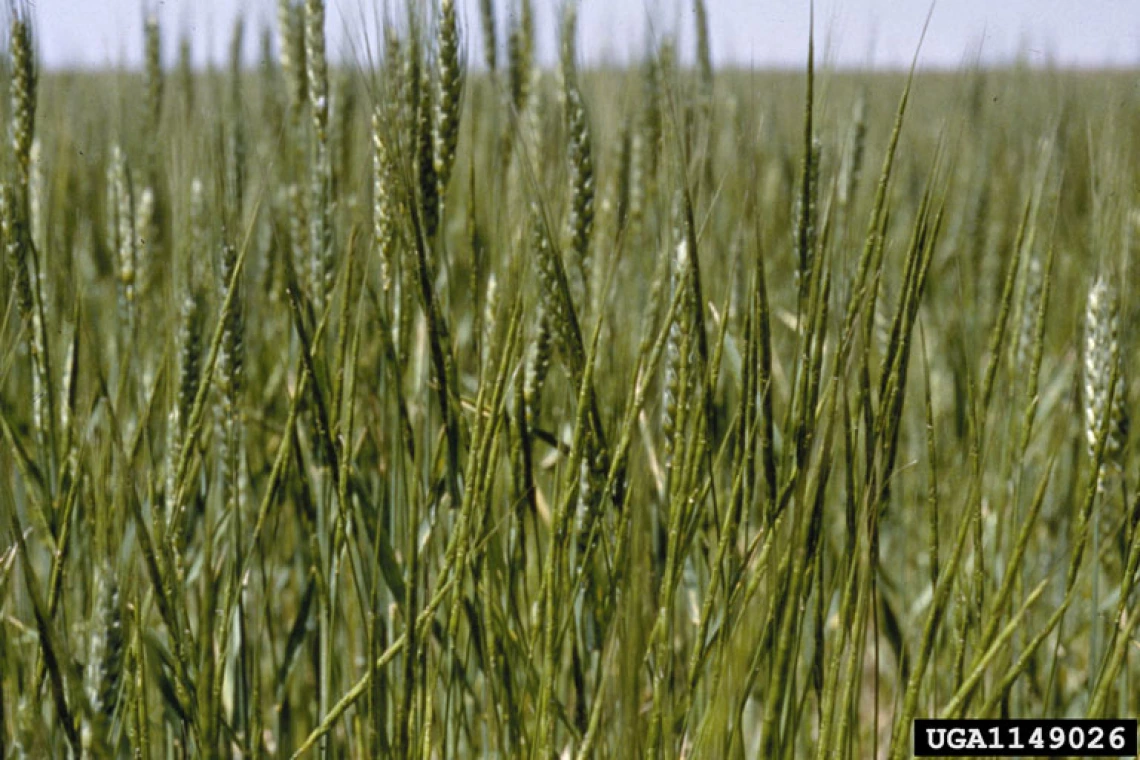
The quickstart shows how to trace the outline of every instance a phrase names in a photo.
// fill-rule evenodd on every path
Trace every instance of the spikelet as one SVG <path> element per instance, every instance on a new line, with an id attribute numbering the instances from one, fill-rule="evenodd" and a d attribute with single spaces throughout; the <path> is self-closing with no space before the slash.
<path id="1" fill-rule="evenodd" d="M 548 128 L 549 124 L 545 119 L 546 115 L 556 108 L 556 104 L 550 102 L 551 96 L 550 88 L 540 86 L 544 75 L 540 68 L 535 68 L 532 73 L 532 80 L 526 100 L 525 108 L 510 125 L 511 140 L 517 139 L 529 150 L 534 150 L 530 155 L 536 159 L 548 155 L 547 149 L 549 145 L 549 153 L 554 154 L 555 133 Z M 515 172 L 510 184 L 521 190 L 526 187 L 524 180 L 529 171 L 523 151 L 516 151 L 503 159 L 516 158 L 507 168 L 513 168 Z"/>
<path id="2" fill-rule="evenodd" d="M 536 261 L 541 290 L 540 300 L 536 306 L 536 332 L 526 363 L 523 387 L 523 399 L 529 424 L 533 425 L 537 419 L 541 403 L 541 397 L 552 358 L 555 335 L 568 354 L 571 340 L 568 328 L 567 304 L 563 302 L 568 296 L 565 275 L 560 262 L 548 236 L 540 211 L 535 204 L 531 211 L 530 243 L 531 253 Z"/>
<path id="3" fill-rule="evenodd" d="M 709 34 L 709 25 L 707 9 L 704 0 L 694 0 L 694 18 L 696 29 L 696 46 L 697 60 L 701 82 L 706 89 L 705 97 L 710 97 L 714 79 Z"/>
<path id="4" fill-rule="evenodd" d="M 332 237 L 330 219 L 330 180 L 327 152 L 322 150 L 312 168 L 310 180 L 309 227 L 309 253 L 311 293 L 318 314 L 325 310 L 332 292 L 335 276 L 333 264 Z"/>
<path id="5" fill-rule="evenodd" d="M 5 183 L 0 186 L 0 222 L 9 272 L 15 284 L 18 311 L 22 319 L 31 320 L 33 312 L 33 298 L 29 259 L 29 235 L 26 222 L 18 201 L 18 191 L 9 184 Z"/>
<path id="6" fill-rule="evenodd" d="M 235 117 L 226 128 L 225 169 L 224 175 L 227 223 L 235 229 L 240 226 L 244 199 L 246 148 L 244 132 L 240 125 L 240 120 Z"/>
<path id="7" fill-rule="evenodd" d="M 373 206 L 372 210 L 373 222 L 374 244 L 380 260 L 381 280 L 385 291 L 390 290 L 393 267 L 392 259 L 395 247 L 395 220 L 391 162 L 386 142 L 382 133 L 383 121 L 381 107 L 377 106 L 372 119 L 373 171 Z"/>
<path id="8" fill-rule="evenodd" d="M 14 709 L 10 708 L 12 717 L 12 724 L 11 747 L 12 757 L 18 760 L 25 760 L 36 757 L 37 742 L 36 733 L 41 718 L 38 712 L 39 700 L 35 699 L 36 703 L 33 707 L 33 698 L 26 693 L 20 695 L 15 702 Z"/>
<path id="9" fill-rule="evenodd" d="M 581 93 L 576 85 L 571 85 L 566 93 L 569 140 L 568 153 L 568 169 L 571 197 L 569 213 L 567 219 L 567 240 L 575 261 L 582 271 L 584 279 L 588 283 L 589 269 L 589 245 L 594 223 L 595 183 L 589 124 Z"/>
<path id="10" fill-rule="evenodd" d="M 312 290 L 312 285 L 309 281 L 309 270 L 306 265 L 308 245 L 307 233 L 307 208 L 304 194 L 299 186 L 295 182 L 287 186 L 285 193 L 288 218 L 288 235 L 289 247 L 288 252 L 294 271 L 300 279 L 300 285 L 307 290 Z"/>
<path id="11" fill-rule="evenodd" d="M 578 483 L 578 490 L 575 511 L 575 534 L 584 542 L 590 529 L 590 517 L 596 513 L 597 500 L 600 492 L 599 483 L 599 475 L 594 459 L 595 444 L 587 431 L 584 435 L 582 456 L 579 464 Z M 579 573 L 585 572 L 585 566 L 580 565 L 578 569 Z"/>
<path id="12" fill-rule="evenodd" d="M 801 192 L 796 195 L 793 218 L 796 222 L 793 228 L 793 249 L 796 253 L 797 268 L 795 274 L 796 281 L 799 285 L 801 296 L 805 293 L 813 270 L 817 239 L 817 203 L 821 149 L 821 142 L 816 137 L 812 143 L 810 155 L 805 158 L 801 180 Z M 804 198 L 808 200 L 805 208 Z"/>
<path id="13" fill-rule="evenodd" d="M 154 191 L 150 186 L 144 188 L 139 195 L 135 216 L 135 284 L 136 298 L 141 301 L 145 298 L 146 291 L 150 283 L 151 265 L 155 260 L 159 233 L 157 223 Z"/>
<path id="14" fill-rule="evenodd" d="M 394 60 L 399 60 L 399 66 L 392 66 L 393 74 L 398 73 L 396 87 L 397 97 L 392 100 L 392 106 L 399 110 L 398 117 L 393 123 L 400 125 L 400 129 L 406 140 L 406 145 L 413 149 L 418 145 L 420 124 L 421 90 L 423 76 L 421 56 L 416 18 L 414 14 L 409 18 L 412 25 L 407 44 L 402 44 L 393 31 L 389 38 L 389 56 Z"/>
<path id="15" fill-rule="evenodd" d="M 258 254 L 261 265 L 257 278 L 259 291 L 273 304 L 280 303 L 285 294 L 285 258 L 290 252 L 287 221 L 289 215 L 287 187 L 282 183 L 275 187 L 266 213 L 257 215 L 257 225 L 254 249 Z"/>
<path id="16" fill-rule="evenodd" d="M 33 274 L 35 257 L 33 237 L 35 220 L 31 215 L 31 161 L 36 105 L 37 73 L 32 26 L 27 6 L 19 4 L 12 7 L 9 44 L 10 48 L 11 143 L 16 169 L 16 183 L 14 187 L 6 185 L 0 190 L 3 218 L 0 222 L 6 246 L 6 258 L 15 285 L 18 311 L 22 319 L 31 322 L 32 334 L 30 345 L 33 358 L 33 414 L 36 433 L 42 439 L 44 428 L 45 368 L 43 351 L 45 327 L 40 320 L 41 312 L 36 309 Z"/>
<path id="17" fill-rule="evenodd" d="M 122 682 L 125 642 L 118 584 L 110 562 L 103 562 L 95 574 L 95 609 L 85 679 L 85 689 L 92 713 L 102 730 L 96 729 L 97 736 L 103 735 L 106 727 L 114 715 Z"/>
<path id="18" fill-rule="evenodd" d="M 318 143 L 327 143 L 328 113 L 328 70 L 325 49 L 325 6 L 323 0 L 305 0 L 304 11 L 304 51 L 306 68 L 307 92 L 315 133 Z"/>
<path id="19" fill-rule="evenodd" d="M 582 271 L 584 280 L 588 282 L 588 248 L 594 220 L 595 187 L 592 150 L 588 117 L 579 85 L 576 64 L 576 29 L 577 25 L 576 4 L 572 2 L 566 5 L 562 22 L 561 41 L 561 63 L 560 68 L 562 83 L 561 93 L 563 101 L 568 139 L 567 161 L 571 200 L 566 233 L 569 248 Z"/>
<path id="20" fill-rule="evenodd" d="M 1116 294 L 1103 273 L 1097 277 L 1088 295 L 1085 324 L 1084 385 L 1086 442 L 1091 456 L 1103 441 L 1105 445 L 1105 458 L 1109 463 L 1118 461 L 1127 435 L 1128 420 L 1125 408 L 1125 382 L 1121 376 L 1115 389 L 1110 387 L 1114 372 L 1119 374 L 1121 361 L 1117 330 L 1118 326 L 1118 303 Z M 1102 422 L 1110 395 L 1112 402 L 1107 430 L 1102 430 Z M 1105 473 L 1101 472 L 1097 477 L 1102 481 Z"/>
<path id="21" fill-rule="evenodd" d="M 837 189 L 839 206 L 846 208 L 855 198 L 862 172 L 862 168 L 865 151 L 866 129 L 866 97 L 861 95 L 854 105 L 847 148 L 840 170 L 840 176 Z"/>
<path id="22" fill-rule="evenodd" d="M 425 81 L 420 88 L 420 102 L 418 106 L 417 157 L 420 200 L 420 209 L 423 221 L 424 236 L 429 240 L 434 239 L 439 224 L 439 183 L 435 168 L 434 147 L 434 113 L 431 102 L 431 89 Z"/>
<path id="23" fill-rule="evenodd" d="M 35 429 L 42 443 L 46 435 L 47 401 L 46 339 L 45 320 L 50 318 L 48 309 L 53 302 L 49 288 L 52 281 L 48 278 L 43 257 L 48 233 L 46 214 L 46 192 L 41 141 L 37 136 L 32 143 L 29 168 L 28 207 L 29 250 L 33 255 L 33 261 L 37 262 L 33 272 L 28 272 L 29 282 L 35 276 L 33 296 L 39 308 L 33 309 L 32 321 L 33 327 L 32 339 L 35 358 L 33 380 L 33 404 Z"/>
<path id="24" fill-rule="evenodd" d="M 622 124 L 617 139 L 616 168 L 603 210 L 608 211 L 607 217 L 612 223 L 616 234 L 624 234 L 629 217 L 632 152 L 632 143 L 628 117 Z"/>
<path id="25" fill-rule="evenodd" d="M 662 255 L 655 257 L 652 277 L 648 287 L 647 302 L 641 319 L 638 355 L 648 355 L 659 330 L 657 323 L 664 318 L 669 303 L 667 299 L 673 282 L 674 257 Z"/>
<path id="26" fill-rule="evenodd" d="M 165 491 L 164 495 L 165 519 L 166 523 L 170 523 L 174 518 L 176 507 L 177 471 L 182 449 L 182 433 L 183 423 L 180 409 L 180 405 L 177 401 L 172 407 L 167 416 L 166 441 L 166 448 L 164 465 L 165 471 Z"/>
<path id="27" fill-rule="evenodd" d="M 306 80 L 305 29 L 303 21 L 303 7 L 289 0 L 278 0 L 279 58 L 286 89 L 286 98 L 290 113 L 296 118 L 306 97 Z"/>
<path id="28" fill-rule="evenodd" d="M 662 81 L 665 75 L 664 60 L 666 50 L 664 41 L 656 56 L 650 54 L 646 59 L 642 73 L 642 106 L 640 130 L 638 135 L 642 142 L 640 149 L 644 151 L 641 168 L 644 172 L 643 182 L 656 177 L 657 163 L 663 138 L 664 89 Z"/>
<path id="29" fill-rule="evenodd" d="M 188 418 L 194 403 L 199 383 L 202 342 L 200 319 L 200 300 L 196 292 L 188 288 L 183 297 L 180 306 L 177 341 L 179 380 L 178 388 L 177 417 L 183 424 Z"/>
<path id="30" fill-rule="evenodd" d="M 459 49 L 460 45 L 458 23 L 454 0 L 441 0 L 437 48 L 438 85 L 434 130 L 434 168 L 440 202 L 444 200 L 454 163 L 458 139 L 463 80 Z"/>
<path id="31" fill-rule="evenodd" d="M 484 56 L 489 71 L 495 72 L 497 67 L 497 53 L 496 24 L 493 0 L 480 0 L 479 10 L 483 36 Z"/>
<path id="32" fill-rule="evenodd" d="M 179 54 L 177 68 L 177 77 L 182 96 L 184 113 L 188 115 L 193 112 L 195 101 L 195 94 L 191 44 L 189 36 L 183 35 L 179 43 Z"/>
<path id="33" fill-rule="evenodd" d="M 525 109 L 529 97 L 533 66 L 534 40 L 534 24 L 530 1 L 522 0 L 519 11 L 513 18 L 508 38 L 508 87 L 511 108 L 520 115 Z"/>
<path id="34" fill-rule="evenodd" d="M 116 144 L 112 149 L 107 178 L 108 186 L 108 244 L 118 257 L 119 278 L 120 315 L 128 335 L 132 331 L 134 323 L 136 271 L 135 245 L 136 241 L 132 192 L 129 171 L 124 154 Z"/>
<path id="35" fill-rule="evenodd" d="M 201 318 L 202 304 L 198 292 L 186 283 L 179 305 L 177 328 L 175 339 L 177 362 L 177 378 L 176 397 L 169 413 L 167 428 L 165 514 L 168 525 L 177 517 L 177 471 L 182 452 L 182 443 L 186 427 L 195 402 L 201 375 L 202 347 Z"/>
<path id="36" fill-rule="evenodd" d="M 29 224 L 30 210 L 28 200 L 28 188 L 14 188 L 7 184 L 0 184 L 0 235 L 4 241 L 9 272 L 15 287 L 16 305 L 20 319 L 29 324 L 31 330 L 27 343 L 32 361 L 32 375 L 31 402 L 33 430 L 39 448 L 43 450 L 47 439 L 48 395 L 45 348 L 46 344 L 45 326 L 41 318 L 42 312 L 37 306 L 36 286 L 42 296 L 44 283 L 36 283 L 34 273 L 35 251 Z"/>
<path id="37" fill-rule="evenodd" d="M 146 120 L 151 144 L 157 141 L 157 133 L 161 115 L 164 84 L 161 57 L 161 38 L 158 17 L 150 13 L 144 23 L 144 42 L 145 54 L 144 81 Z"/>
<path id="38" fill-rule="evenodd" d="M 511 169 L 516 133 L 516 123 L 528 109 L 533 75 L 533 17 L 530 10 L 529 0 L 523 0 L 521 8 L 511 12 L 507 40 L 507 81 L 503 96 L 503 107 L 510 117 L 505 119 L 499 138 L 501 162 L 498 167 L 505 177 Z"/>
<path id="39" fill-rule="evenodd" d="M 31 326 L 28 344 L 32 360 L 32 387 L 31 392 L 33 427 L 40 449 L 45 444 L 47 425 L 47 377 L 44 352 L 45 340 L 45 327 L 41 320 L 41 312 L 37 309 L 33 285 L 32 263 L 34 255 L 28 221 L 28 210 L 26 188 L 23 193 L 4 182 L 0 187 L 0 231 L 5 247 L 5 253 L 11 280 L 14 284 L 17 308 L 20 319 Z"/>
<path id="40" fill-rule="evenodd" d="M 120 178 L 118 172 L 117 162 L 121 160 L 121 152 L 117 144 L 112 147 L 111 154 L 106 165 L 105 215 L 104 244 L 109 255 L 117 257 L 120 252 L 119 238 L 120 228 L 118 219 L 119 213 L 119 188 Z"/>
<path id="41" fill-rule="evenodd" d="M 245 177 L 245 134 L 242 115 L 243 107 L 241 83 L 242 79 L 242 52 L 244 37 L 244 20 L 239 16 L 234 24 L 230 44 L 230 74 L 228 80 L 230 117 L 227 121 L 225 129 L 225 151 L 224 192 L 227 225 L 235 229 L 239 227 L 243 209 Z"/>
<path id="42" fill-rule="evenodd" d="M 44 251 L 47 230 L 45 214 L 46 188 L 44 179 L 42 143 L 37 136 L 32 143 L 30 155 L 28 196 L 29 210 L 29 222 L 32 239 L 37 251 Z M 39 276 L 41 292 L 44 286 L 44 274 L 43 267 L 39 267 Z"/>
<path id="43" fill-rule="evenodd" d="M 687 240 L 682 236 L 676 247 L 675 254 L 671 261 L 669 295 L 671 300 L 679 289 L 684 289 L 680 308 L 669 325 L 665 347 L 662 417 L 662 430 L 664 437 L 664 455 L 666 471 L 671 471 L 676 451 L 685 393 L 684 385 L 687 374 L 688 350 L 691 346 L 689 314 L 689 287 L 690 261 Z"/>
<path id="44" fill-rule="evenodd" d="M 244 357 L 243 340 L 244 327 L 241 284 L 240 280 L 234 284 L 234 291 L 230 310 L 226 313 L 218 362 L 219 389 L 221 398 L 219 409 L 222 473 L 227 509 L 240 509 L 241 504 L 239 483 L 238 456 L 240 449 L 241 424 L 239 407 L 243 376 Z M 221 299 L 225 300 L 229 295 L 229 287 L 236 271 L 237 251 L 234 245 L 227 242 L 221 247 L 219 290 Z"/>
<path id="45" fill-rule="evenodd" d="M 207 212 L 204 185 L 198 177 L 191 179 L 188 203 L 187 228 L 182 249 L 182 263 L 183 285 L 188 288 L 201 281 L 204 266 L 202 261 L 207 259 L 209 240 L 206 214 Z"/>
<path id="46" fill-rule="evenodd" d="M 492 272 L 488 275 L 484 297 L 484 306 L 482 320 L 482 329 L 480 337 L 480 355 L 481 367 L 488 368 L 492 359 L 490 352 L 493 339 L 495 324 L 495 314 L 498 307 L 499 296 L 496 275 Z"/>
<path id="47" fill-rule="evenodd" d="M 313 301 L 318 313 L 323 313 L 331 295 L 334 277 L 331 223 L 331 167 L 328 146 L 328 69 L 325 54 L 325 39 L 324 35 L 325 9 L 323 0 L 305 0 L 305 51 L 307 67 L 308 93 L 315 140 L 315 151 L 310 168 L 309 207 L 309 259 Z"/>
<path id="48" fill-rule="evenodd" d="M 233 405 L 241 389 L 243 366 L 243 344 L 244 320 L 241 286 L 240 279 L 237 284 L 230 311 L 226 315 L 219 358 L 219 385 L 227 403 Z M 229 296 L 228 288 L 233 277 L 237 260 L 237 250 L 232 243 L 224 243 L 221 249 L 219 287 L 219 298 L 223 300 Z M 231 408 L 226 415 L 233 413 Z"/>
<path id="49" fill-rule="evenodd" d="M 552 350 L 551 319 L 550 312 L 540 303 L 537 307 L 537 331 L 527 358 L 524 380 L 523 395 L 528 426 L 533 426 L 537 420 L 541 403 L 541 396 L 550 367 Z"/>
<path id="50" fill-rule="evenodd" d="M 643 129 L 634 129 L 629 137 L 628 194 L 626 220 L 627 238 L 637 244 L 640 240 L 647 201 L 647 186 L 649 153 Z"/>
<path id="51" fill-rule="evenodd" d="M 73 384 L 78 357 L 76 348 L 77 342 L 72 340 L 67 342 L 67 347 L 61 380 L 61 388 L 60 421 L 62 430 L 69 430 L 74 409 L 72 399 L 73 394 L 76 390 Z"/>
<path id="52" fill-rule="evenodd" d="M 559 254 L 550 239 L 541 213 L 536 206 L 532 208 L 531 248 L 535 257 L 544 300 L 544 311 L 549 314 L 549 324 L 574 382 L 578 382 L 580 373 L 585 364 L 585 355 L 563 263 Z"/>
<path id="53" fill-rule="evenodd" d="M 1042 285 L 1043 274 L 1040 256 L 1034 253 L 1028 259 L 1020 306 L 1020 317 L 1014 355 L 1014 366 L 1019 372 L 1028 367 L 1032 357 L 1033 345 L 1037 331 L 1037 311 Z"/>
<path id="54" fill-rule="evenodd" d="M 400 266 L 393 278 L 392 311 L 392 319 L 393 341 L 396 347 L 399 366 L 407 366 L 410 362 L 414 325 L 416 293 L 414 268 L 410 266 Z"/>
<path id="55" fill-rule="evenodd" d="M 566 98 L 569 90 L 577 86 L 576 67 L 577 45 L 577 2 L 570 1 L 565 3 L 562 14 L 559 39 L 558 93 L 561 107 L 565 109 L 566 105 Z"/>
<path id="56" fill-rule="evenodd" d="M 21 190 L 28 187 L 30 156 L 34 133 L 37 81 L 38 75 L 35 58 L 33 31 L 26 5 L 17 5 L 11 15 L 9 43 L 10 47 L 11 77 L 11 130 L 12 148 L 16 162 L 18 183 Z"/>
<path id="57" fill-rule="evenodd" d="M 278 124 L 282 123 L 280 104 L 277 87 L 277 60 L 274 54 L 274 33 L 271 26 L 263 26 L 259 32 L 258 87 L 260 98 L 260 118 L 266 123 Z M 269 146 L 263 142 L 258 145 L 264 152 Z"/>
<path id="58" fill-rule="evenodd" d="M 386 96 L 378 106 L 377 110 L 381 111 L 390 130 L 402 136 L 408 133 L 409 122 L 406 112 L 406 105 L 409 100 L 404 70 L 408 63 L 401 38 L 391 24 L 385 27 L 385 34 L 382 65 L 385 78 Z"/>

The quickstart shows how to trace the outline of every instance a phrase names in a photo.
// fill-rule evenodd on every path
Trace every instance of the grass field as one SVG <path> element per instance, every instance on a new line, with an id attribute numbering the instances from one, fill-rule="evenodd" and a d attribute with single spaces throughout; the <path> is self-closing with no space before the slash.
<path id="1" fill-rule="evenodd" d="M 229 69 L 191 71 L 187 51 L 160 50 L 158 20 L 148 23 L 143 71 L 38 72 L 35 17 L 21 4 L 12 9 L 3 68 L 0 315 L 0 757 L 490 757 L 899 758 L 909 756 L 914 717 L 1133 717 L 1140 711 L 1138 461 L 1128 430 L 1140 301 L 1130 293 L 1140 256 L 1140 72 L 964 68 L 956 73 L 833 72 L 809 49 L 800 72 L 714 70 L 705 33 L 686 51 L 662 35 L 630 70 L 591 69 L 580 59 L 572 4 L 561 15 L 556 67 L 540 68 L 529 0 L 509 18 L 458 20 L 451 0 L 399 8 L 350 69 L 327 62 L 323 0 L 280 0 L 277 28 L 262 33 L 260 67 L 238 65 L 257 33 L 235 28 Z M 474 37 L 490 39 L 495 60 L 468 60 Z"/>

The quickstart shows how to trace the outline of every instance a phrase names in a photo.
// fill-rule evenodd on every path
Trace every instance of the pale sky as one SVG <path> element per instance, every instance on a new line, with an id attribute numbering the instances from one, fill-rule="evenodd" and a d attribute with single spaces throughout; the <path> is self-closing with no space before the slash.
<path id="1" fill-rule="evenodd" d="M 977 58 L 990 62 L 1010 61 L 1020 55 L 1033 64 L 1140 66 L 1140 0 L 940 0 L 935 8 L 920 59 L 921 65 L 953 68 Z M 27 0 L 36 18 L 41 58 L 47 67 L 140 63 L 143 7 L 155 8 L 163 25 L 165 64 L 174 63 L 180 33 L 190 32 L 196 64 L 224 60 L 233 19 L 239 11 L 246 15 L 246 55 L 254 60 L 262 27 L 275 21 L 275 0 Z M 930 6 L 926 0 L 817 0 L 816 25 L 819 54 L 840 65 L 903 66 L 910 61 Z M 806 54 L 808 0 L 707 0 L 714 62 L 749 67 L 800 66 Z M 627 61 L 640 55 L 650 34 L 646 20 L 651 19 L 652 34 L 675 31 L 683 54 L 692 50 L 693 33 L 689 0 L 581 0 L 579 42 L 586 61 Z M 374 40 L 376 10 L 385 0 L 328 0 L 327 22 L 331 49 L 361 60 L 361 34 L 366 30 Z M 532 0 L 538 17 L 541 57 L 549 61 L 555 48 L 553 20 L 561 0 Z M 473 64 L 483 62 L 477 0 L 457 0 L 468 34 L 469 56 Z M 510 0 L 496 0 L 502 46 Z"/>

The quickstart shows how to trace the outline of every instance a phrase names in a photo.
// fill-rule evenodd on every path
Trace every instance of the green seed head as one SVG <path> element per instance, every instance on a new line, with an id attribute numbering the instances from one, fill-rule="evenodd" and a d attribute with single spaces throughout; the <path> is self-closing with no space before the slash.
<path id="1" fill-rule="evenodd" d="M 459 51 L 459 30 L 454 0 L 442 0 L 440 7 L 440 23 L 438 37 L 438 89 L 436 106 L 434 167 L 438 186 L 439 197 L 443 199 L 454 163 L 459 130 L 460 104 L 462 93 L 462 73 Z"/>
<path id="2" fill-rule="evenodd" d="M 1125 383 L 1119 379 L 1115 388 L 1111 388 L 1112 376 L 1120 371 L 1120 350 L 1118 340 L 1118 296 L 1102 273 L 1097 278 L 1089 292 L 1086 309 L 1085 329 L 1084 378 L 1086 441 L 1091 455 L 1103 441 L 1106 448 L 1106 459 L 1112 461 L 1118 457 L 1123 446 L 1128 427 L 1124 395 Z M 1107 429 L 1102 429 L 1102 421 L 1111 395 L 1112 401 Z"/>
<path id="3" fill-rule="evenodd" d="M 571 250 L 585 271 L 590 239 L 594 223 L 595 183 L 591 141 L 588 119 L 580 90 L 574 85 L 567 91 L 567 114 L 569 131 L 568 168 L 570 180 L 571 200 L 570 211 L 567 223 Z"/>
<path id="4" fill-rule="evenodd" d="M 156 15 L 150 14 L 146 19 L 144 29 L 145 63 L 144 78 L 146 113 L 152 133 L 151 139 L 155 139 L 162 108 L 163 82 L 163 75 L 161 59 L 161 40 L 159 22 Z"/>
<path id="5" fill-rule="evenodd" d="M 278 0 L 278 11 L 279 58 L 285 84 L 287 100 L 291 113 L 296 114 L 305 100 L 307 93 L 305 40 L 304 7 L 289 0 Z"/>
<path id="6" fill-rule="evenodd" d="M 380 259 L 382 285 L 385 291 L 390 290 L 393 265 L 392 258 L 395 246 L 394 216 L 391 160 L 383 133 L 383 117 L 381 108 L 377 107 L 372 119 L 373 173 L 373 199 L 372 216 L 375 247 Z"/>
<path id="7" fill-rule="evenodd" d="M 323 0 L 305 0 L 304 48 L 307 71 L 308 96 L 314 127 L 318 142 L 327 142 L 328 114 L 328 71 L 325 41 L 325 6 Z"/>
<path id="8" fill-rule="evenodd" d="M 18 178 L 22 187 L 27 187 L 31 147 L 33 138 L 36 106 L 37 73 L 32 25 L 27 8 L 21 5 L 14 10 L 10 24 L 11 90 L 12 147 L 18 171 Z"/>

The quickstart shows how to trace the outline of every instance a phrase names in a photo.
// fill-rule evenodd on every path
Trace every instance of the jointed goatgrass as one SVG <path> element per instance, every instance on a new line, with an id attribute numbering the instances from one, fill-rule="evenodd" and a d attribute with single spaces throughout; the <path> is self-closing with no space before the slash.
<path id="1" fill-rule="evenodd" d="M 383 47 L 373 71 L 338 65 L 326 49 L 323 0 L 280 0 L 277 62 L 265 51 L 257 77 L 241 69 L 243 27 L 235 27 L 225 74 L 197 76 L 184 38 L 179 77 L 163 71 L 159 18 L 146 17 L 143 73 L 37 75 L 32 12 L 20 4 L 9 19 L 9 157 L 0 176 L 5 300 L 0 329 L 0 756 L 250 756 L 905 757 L 913 717 L 1106 717 L 1138 710 L 1135 607 L 1140 555 L 1128 422 L 1136 312 L 1128 288 L 1140 175 L 1134 75 L 999 70 L 856 76 L 817 68 L 811 41 L 805 75 L 715 70 L 706 1 L 696 0 L 693 68 L 670 33 L 659 34 L 636 70 L 589 69 L 579 57 L 576 3 L 561 6 L 557 71 L 543 70 L 531 0 L 512 2 L 501 52 L 494 3 L 479 4 L 486 71 L 470 66 L 459 6 L 410 4 L 381 20 Z M 864 165 L 878 150 L 883 158 L 875 184 L 863 182 Z M 118 118 L 123 100 L 139 102 L 139 120 Z"/>

